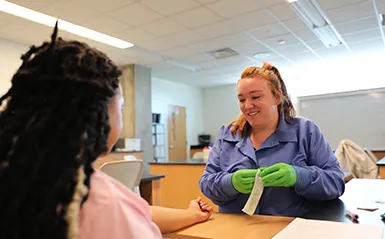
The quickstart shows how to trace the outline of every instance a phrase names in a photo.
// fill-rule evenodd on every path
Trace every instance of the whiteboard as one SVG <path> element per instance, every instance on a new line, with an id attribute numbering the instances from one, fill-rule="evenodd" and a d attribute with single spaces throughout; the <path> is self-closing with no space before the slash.
<path id="1" fill-rule="evenodd" d="M 318 125 L 333 149 L 336 149 L 340 141 L 344 139 L 349 139 L 363 147 L 373 150 L 385 150 L 385 88 L 378 88 L 376 89 L 355 91 L 349 92 L 330 94 L 312 96 L 298 97 L 298 112 L 300 116 L 313 120 Z"/>

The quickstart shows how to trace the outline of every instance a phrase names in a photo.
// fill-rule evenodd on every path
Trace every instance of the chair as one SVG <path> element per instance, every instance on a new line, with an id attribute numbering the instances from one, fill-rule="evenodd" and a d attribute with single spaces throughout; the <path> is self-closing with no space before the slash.
<path id="1" fill-rule="evenodd" d="M 110 162 L 103 164 L 100 170 L 115 179 L 119 181 L 140 196 L 140 192 L 139 187 L 141 179 L 143 163 L 142 160 L 123 160 L 119 161 Z"/>
<path id="2" fill-rule="evenodd" d="M 376 165 L 375 160 L 370 154 L 368 150 L 366 151 L 357 144 L 350 140 L 345 139 L 341 141 L 336 150 L 335 155 L 339 161 L 342 171 L 348 172 L 352 174 L 354 178 L 365 178 L 374 179 L 378 178 L 378 168 Z"/>

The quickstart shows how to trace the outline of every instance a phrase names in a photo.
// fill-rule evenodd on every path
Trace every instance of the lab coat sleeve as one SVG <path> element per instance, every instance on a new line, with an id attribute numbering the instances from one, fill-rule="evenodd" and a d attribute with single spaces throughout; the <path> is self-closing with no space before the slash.
<path id="1" fill-rule="evenodd" d="M 226 204 L 231 201 L 237 198 L 238 192 L 233 188 L 232 183 L 232 174 L 221 170 L 220 163 L 221 158 L 220 157 L 221 148 L 223 139 L 222 140 L 222 136 L 226 130 L 228 130 L 227 126 L 222 126 L 219 132 L 218 137 L 210 151 L 209 158 L 202 176 L 200 179 L 199 184 L 201 190 L 204 195 L 211 200 L 217 205 L 221 206 Z"/>
<path id="2" fill-rule="evenodd" d="M 345 189 L 344 174 L 337 159 L 333 153 L 333 151 L 318 127 L 314 123 L 314 129 L 310 132 L 308 146 L 308 157 L 307 166 L 294 166 L 297 173 L 297 181 L 294 186 L 297 193 L 303 196 L 309 200 L 318 201 L 322 201 L 335 199 L 342 195 Z"/>

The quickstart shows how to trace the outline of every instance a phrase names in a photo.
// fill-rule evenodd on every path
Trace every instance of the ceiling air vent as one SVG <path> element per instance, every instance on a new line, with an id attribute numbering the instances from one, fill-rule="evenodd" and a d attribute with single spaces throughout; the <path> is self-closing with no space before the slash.
<path id="1" fill-rule="evenodd" d="M 216 59 L 221 59 L 230 57 L 235 56 L 240 54 L 229 48 L 223 48 L 221 49 L 215 50 L 207 52 L 209 54 L 215 58 Z"/>

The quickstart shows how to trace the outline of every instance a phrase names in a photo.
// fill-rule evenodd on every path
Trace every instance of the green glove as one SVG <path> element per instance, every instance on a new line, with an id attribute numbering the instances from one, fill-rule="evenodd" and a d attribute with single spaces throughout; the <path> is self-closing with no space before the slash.
<path id="1" fill-rule="evenodd" d="M 232 176 L 232 184 L 233 186 L 238 192 L 246 194 L 250 194 L 254 185 L 255 180 L 255 176 L 257 172 L 257 169 L 243 169 L 235 172 Z"/>
<path id="2" fill-rule="evenodd" d="M 266 168 L 265 168 L 261 171 L 260 176 L 265 187 L 290 187 L 294 185 L 296 183 L 297 179 L 297 175 L 296 171 L 294 167 L 288 164 L 284 163 L 278 163 Z"/>

